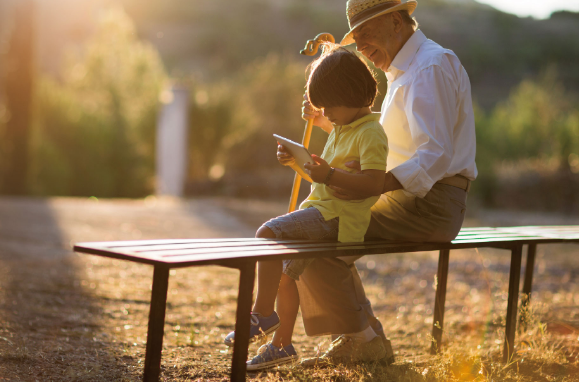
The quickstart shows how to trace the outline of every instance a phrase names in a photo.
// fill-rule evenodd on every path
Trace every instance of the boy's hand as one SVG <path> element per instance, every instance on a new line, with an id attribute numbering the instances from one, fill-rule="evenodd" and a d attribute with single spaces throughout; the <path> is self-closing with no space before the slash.
<path id="1" fill-rule="evenodd" d="M 285 147 L 278 142 L 277 154 L 277 158 L 280 163 L 281 164 L 285 166 L 291 166 L 295 164 L 295 158 L 287 151 Z"/>
<path id="2" fill-rule="evenodd" d="M 316 164 L 305 163 L 304 167 L 309 173 L 312 180 L 317 183 L 323 183 L 327 176 L 331 168 L 327 162 L 323 159 L 312 153 L 312 157 L 316 163 Z"/>
<path id="3" fill-rule="evenodd" d="M 303 98 L 304 98 L 302 110 L 302 119 L 307 120 L 313 119 L 313 125 L 318 126 L 328 133 L 332 131 L 333 127 L 331 123 L 321 112 L 322 111 L 317 110 L 312 106 L 307 97 L 307 94 L 304 94 Z"/>

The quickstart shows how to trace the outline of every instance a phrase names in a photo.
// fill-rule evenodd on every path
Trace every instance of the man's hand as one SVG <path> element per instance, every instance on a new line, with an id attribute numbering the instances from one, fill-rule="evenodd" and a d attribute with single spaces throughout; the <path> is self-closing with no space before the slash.
<path id="1" fill-rule="evenodd" d="M 366 198 L 368 196 L 361 195 L 357 193 L 352 192 L 339 187 L 330 185 L 329 187 L 334 191 L 334 196 L 340 199 L 347 200 L 357 200 Z M 356 173 L 362 173 L 361 168 L 359 161 L 350 161 L 345 163 L 345 166 L 356 170 Z M 340 169 L 336 168 L 336 171 L 347 173 L 347 171 Z"/>
<path id="2" fill-rule="evenodd" d="M 334 191 L 333 195 L 338 198 L 344 200 L 358 200 L 367 198 L 372 195 L 363 194 L 357 193 L 344 189 L 340 187 L 330 185 L 329 187 Z M 359 174 L 363 173 L 361 169 L 360 162 L 358 161 L 350 161 L 345 163 L 346 167 L 356 170 L 355 173 Z M 347 171 L 340 169 L 336 168 L 336 172 L 348 173 Z"/>
<path id="3" fill-rule="evenodd" d="M 327 176 L 331 168 L 327 162 L 323 159 L 312 153 L 312 157 L 316 163 L 316 164 L 305 163 L 304 167 L 309 174 L 312 180 L 317 183 L 323 183 Z"/>
<path id="4" fill-rule="evenodd" d="M 304 100 L 302 110 L 302 119 L 307 120 L 313 119 L 313 124 L 321 128 L 329 134 L 332 131 L 333 127 L 330 121 L 318 110 L 317 110 L 312 106 L 307 97 L 307 94 L 304 94 Z"/>
<path id="5" fill-rule="evenodd" d="M 330 185 L 329 187 L 334 191 L 333 195 L 338 198 L 344 200 L 355 200 L 364 199 L 368 197 L 368 196 L 363 195 L 353 192 L 344 189 L 340 187 Z M 355 161 L 345 162 L 345 166 L 352 168 L 357 168 L 358 171 L 355 173 L 362 173 L 361 171 L 359 162 Z M 336 172 L 348 173 L 347 171 L 337 168 L 336 167 Z"/>
<path id="6" fill-rule="evenodd" d="M 329 187 L 334 191 L 333 195 L 337 198 L 339 199 L 346 200 L 359 200 L 367 198 L 368 196 L 352 192 L 339 187 L 330 185 Z"/>
<path id="7" fill-rule="evenodd" d="M 277 158 L 280 163 L 281 164 L 285 166 L 291 166 L 295 165 L 295 158 L 287 151 L 285 147 L 278 142 L 277 154 Z"/>

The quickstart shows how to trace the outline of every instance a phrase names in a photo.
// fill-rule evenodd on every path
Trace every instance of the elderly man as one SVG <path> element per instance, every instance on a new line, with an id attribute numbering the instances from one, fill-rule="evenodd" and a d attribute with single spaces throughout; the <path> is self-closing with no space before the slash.
<path id="1" fill-rule="evenodd" d="M 415 0 L 403 3 L 399 0 L 348 0 L 347 13 L 350 29 L 340 44 L 345 45 L 355 42 L 357 50 L 387 74 L 388 90 L 382 106 L 380 121 L 388 137 L 389 147 L 384 187 L 379 200 L 372 209 L 372 219 L 366 235 L 367 239 L 444 242 L 454 239 L 460 230 L 464 218 L 467 194 L 471 181 L 476 178 L 474 120 L 469 79 L 459 60 L 454 53 L 427 39 L 411 16 L 417 4 Z M 318 259 L 304 272 L 298 284 L 304 326 L 308 335 L 341 334 L 322 357 L 303 361 L 307 364 L 328 361 L 333 362 L 366 361 L 369 354 L 381 354 L 388 363 L 393 362 L 393 354 L 379 321 L 375 318 L 353 262 L 356 258 Z M 314 118 L 314 124 L 327 129 L 331 123 L 305 100 L 303 111 L 304 119 Z M 355 195 L 334 187 L 338 198 L 358 199 L 371 195 Z M 376 335 L 382 336 L 384 348 L 368 349 Z M 282 163 L 289 158 L 281 147 L 277 154 Z M 353 162 L 348 167 L 356 168 L 358 164 Z"/>

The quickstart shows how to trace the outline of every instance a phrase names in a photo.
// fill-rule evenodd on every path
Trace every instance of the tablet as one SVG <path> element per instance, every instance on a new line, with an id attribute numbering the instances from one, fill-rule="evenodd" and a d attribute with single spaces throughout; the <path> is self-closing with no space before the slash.
<path id="1" fill-rule="evenodd" d="M 273 135 L 280 144 L 285 147 L 288 151 L 296 160 L 296 164 L 306 173 L 309 173 L 304 169 L 304 164 L 307 163 L 315 164 L 316 163 L 311 156 L 309 152 L 303 145 L 278 135 L 274 134 Z"/>

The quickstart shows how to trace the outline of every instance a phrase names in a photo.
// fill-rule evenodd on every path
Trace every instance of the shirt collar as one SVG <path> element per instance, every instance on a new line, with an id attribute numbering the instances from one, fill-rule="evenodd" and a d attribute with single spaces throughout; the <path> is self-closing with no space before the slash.
<path id="1" fill-rule="evenodd" d="M 342 125 L 342 128 L 347 128 L 345 127 L 352 128 L 356 128 L 369 121 L 378 121 L 380 117 L 381 113 L 371 113 L 354 121 L 347 125 Z"/>
<path id="2" fill-rule="evenodd" d="M 391 81 L 403 72 L 407 71 L 416 54 L 420 47 L 427 39 L 423 32 L 420 30 L 416 30 L 395 57 L 390 66 L 386 72 L 389 81 Z"/>

